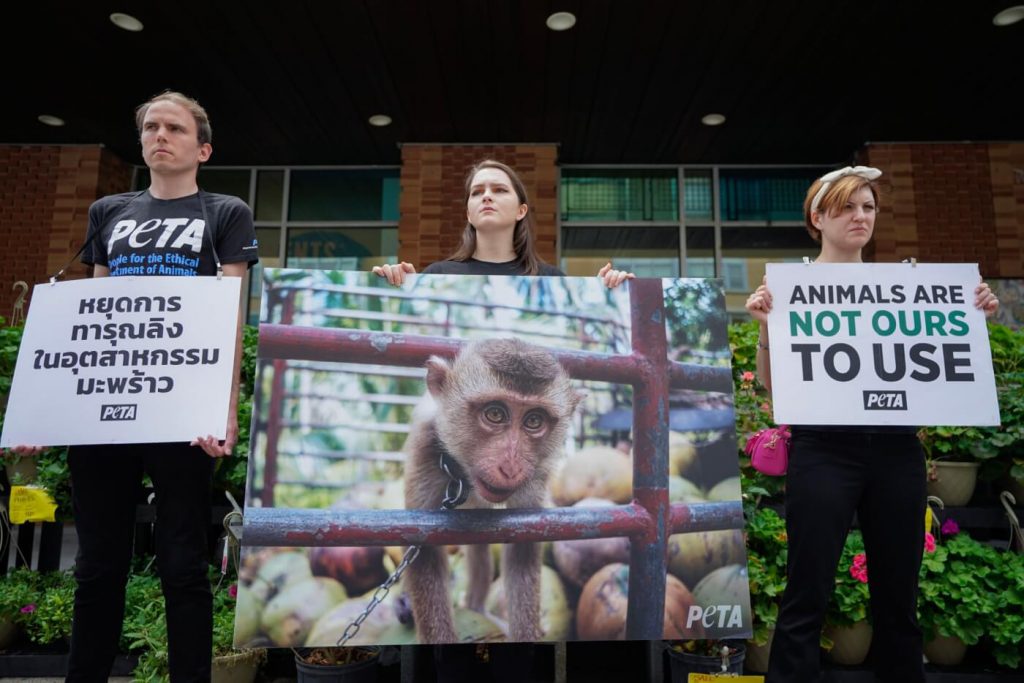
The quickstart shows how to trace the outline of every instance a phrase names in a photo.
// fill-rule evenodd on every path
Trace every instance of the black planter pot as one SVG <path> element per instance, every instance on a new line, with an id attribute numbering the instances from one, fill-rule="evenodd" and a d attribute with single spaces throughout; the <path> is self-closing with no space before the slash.
<path id="1" fill-rule="evenodd" d="M 377 683 L 379 670 L 379 655 L 370 659 L 348 664 L 334 665 L 328 665 L 308 664 L 296 653 L 295 660 L 297 683 Z"/>
<path id="2" fill-rule="evenodd" d="M 672 683 L 686 683 L 690 673 L 722 673 L 722 657 L 701 655 L 685 652 L 680 652 L 668 647 L 669 667 Z M 742 674 L 745 655 L 745 644 L 739 643 L 732 646 L 735 652 L 729 656 L 726 673 Z"/>

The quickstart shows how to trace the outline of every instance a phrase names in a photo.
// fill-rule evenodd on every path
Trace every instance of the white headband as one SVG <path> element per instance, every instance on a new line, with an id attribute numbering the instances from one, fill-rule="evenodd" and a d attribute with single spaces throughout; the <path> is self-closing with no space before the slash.
<path id="1" fill-rule="evenodd" d="M 822 185 L 812 200 L 810 208 L 811 213 L 817 212 L 820 201 L 826 193 L 832 182 L 846 176 L 857 176 L 865 179 L 871 181 L 875 180 L 882 175 L 882 171 L 876 168 L 864 166 L 846 167 L 836 170 L 826 174 L 821 177 Z"/>

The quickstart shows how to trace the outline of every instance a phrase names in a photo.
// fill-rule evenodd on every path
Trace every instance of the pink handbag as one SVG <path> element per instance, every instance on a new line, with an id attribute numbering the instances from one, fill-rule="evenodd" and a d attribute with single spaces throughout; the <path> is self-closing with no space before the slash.
<path id="1" fill-rule="evenodd" d="M 779 426 L 761 430 L 749 438 L 745 447 L 745 451 L 751 458 L 751 464 L 757 471 L 770 476 L 782 476 L 786 474 L 788 463 L 788 453 L 791 436 L 790 428 L 784 424 Z"/>

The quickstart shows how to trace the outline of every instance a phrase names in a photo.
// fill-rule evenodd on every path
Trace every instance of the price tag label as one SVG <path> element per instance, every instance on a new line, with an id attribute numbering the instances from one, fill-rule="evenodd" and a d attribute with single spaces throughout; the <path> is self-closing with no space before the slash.
<path id="1" fill-rule="evenodd" d="M 34 486 L 12 486 L 10 501 L 10 519 L 12 524 L 22 524 L 28 522 L 54 522 L 57 504 L 46 489 Z"/>

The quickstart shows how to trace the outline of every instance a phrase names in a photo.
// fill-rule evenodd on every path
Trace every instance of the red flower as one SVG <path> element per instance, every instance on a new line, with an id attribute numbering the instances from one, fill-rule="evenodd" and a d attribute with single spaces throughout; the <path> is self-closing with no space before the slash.
<path id="1" fill-rule="evenodd" d="M 36 610 L 36 606 L 33 602 L 20 608 L 20 613 L 28 614 L 32 613 Z"/>
<path id="2" fill-rule="evenodd" d="M 237 584 L 231 584 L 228 589 L 228 593 L 231 598 L 237 599 L 237 594 L 238 590 L 237 588 Z"/>
<path id="3" fill-rule="evenodd" d="M 868 579 L 866 559 L 866 554 L 860 553 L 854 557 L 849 571 L 852 577 L 863 583 L 867 583 Z"/>
<path id="4" fill-rule="evenodd" d="M 745 382 L 752 382 L 755 378 L 755 374 L 750 371 L 744 371 L 741 376 L 741 380 Z"/>
<path id="5" fill-rule="evenodd" d="M 930 553 L 935 552 L 936 548 L 936 544 L 934 536 L 930 533 L 926 532 L 924 540 L 924 550 Z"/>

